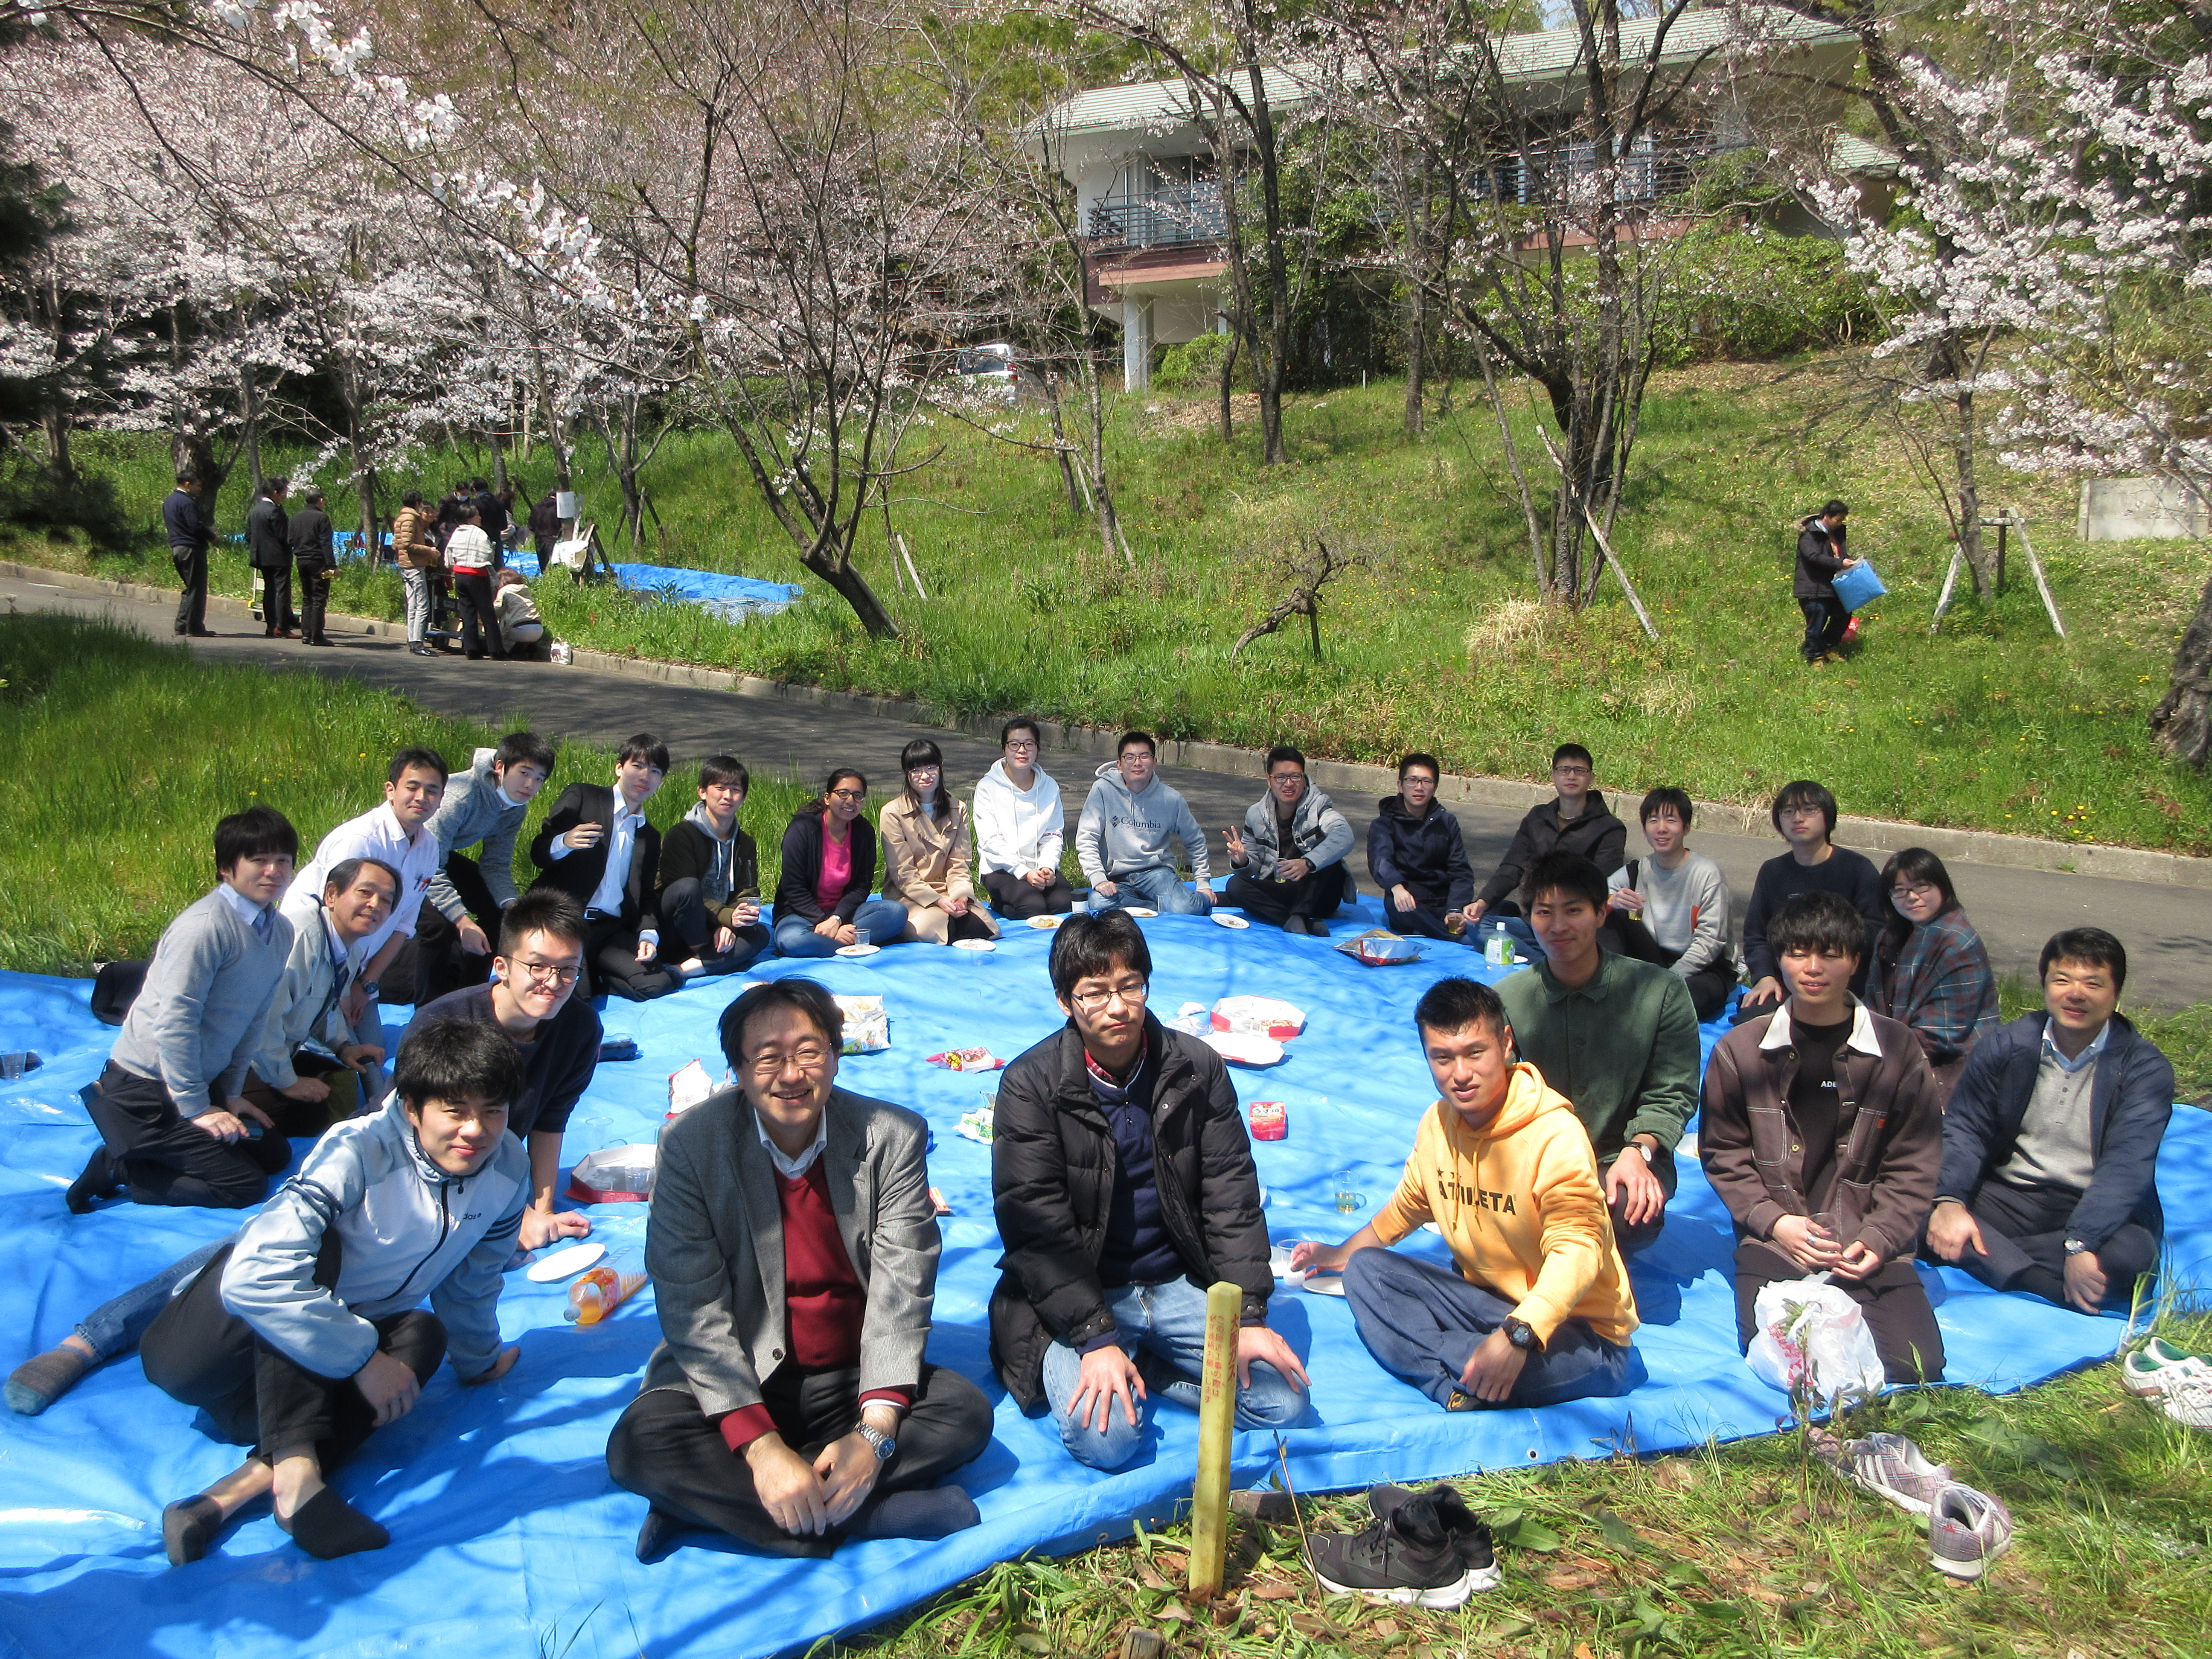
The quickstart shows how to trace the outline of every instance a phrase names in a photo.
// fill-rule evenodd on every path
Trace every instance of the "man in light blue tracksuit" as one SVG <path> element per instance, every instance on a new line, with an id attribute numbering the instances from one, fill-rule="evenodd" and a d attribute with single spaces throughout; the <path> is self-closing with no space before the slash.
<path id="1" fill-rule="evenodd" d="M 224 1438 L 255 1448 L 246 1463 L 201 1493 L 167 1505 L 163 1516 L 164 1544 L 172 1565 L 199 1559 L 242 1507 L 271 1495 L 278 1524 L 309 1553 L 325 1559 L 385 1546 L 390 1534 L 326 1486 L 325 1478 L 380 1428 L 407 1414 L 445 1357 L 465 1384 L 493 1381 L 512 1368 L 520 1349 L 501 1349 L 497 1313 L 501 1273 L 530 1196 L 528 1155 L 507 1130 L 507 1104 L 522 1085 L 522 1063 L 514 1044 L 491 1024 L 440 1020 L 416 1032 L 400 1048 L 394 1097 L 381 1112 L 336 1125 L 262 1211 L 157 1316 L 142 1346 L 147 1377 L 181 1402 L 204 1409 Z"/>
<path id="2" fill-rule="evenodd" d="M 1120 738 L 1115 763 L 1100 766 L 1079 819 L 1075 840 L 1079 861 L 1091 887 L 1090 908 L 1093 913 L 1120 906 L 1145 905 L 1166 914 L 1204 915 L 1213 902 L 1206 837 L 1182 796 L 1156 776 L 1156 745 L 1149 733 L 1132 731 Z M 1181 884 L 1170 841 L 1181 841 L 1194 879 L 1194 890 Z"/>

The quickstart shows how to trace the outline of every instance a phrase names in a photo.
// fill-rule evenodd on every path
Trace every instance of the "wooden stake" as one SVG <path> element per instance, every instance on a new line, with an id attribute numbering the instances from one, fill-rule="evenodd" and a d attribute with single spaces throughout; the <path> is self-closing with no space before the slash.
<path id="1" fill-rule="evenodd" d="M 917 597 L 927 602 L 927 596 L 902 532 L 898 532 L 896 537 L 899 551 L 904 558 L 908 573 L 912 578 Z"/>
<path id="2" fill-rule="evenodd" d="M 1600 548 L 1606 564 L 1613 573 L 1622 586 L 1635 613 L 1648 635 L 1656 642 L 1659 635 L 1621 565 L 1585 503 L 1581 509 L 1586 523 Z"/>
<path id="3" fill-rule="evenodd" d="M 2012 514 L 2013 525 L 2019 532 L 2023 550 L 2027 555 L 2039 593 L 2057 633 L 2063 641 L 2066 638 L 2066 633 L 2039 557 L 2033 550 L 2027 534 L 2026 519 Z"/>
<path id="4" fill-rule="evenodd" d="M 1237 1388 L 1237 1334 L 1244 1293 L 1238 1285 L 1224 1282 L 1213 1285 L 1207 1292 L 1206 1338 L 1201 1379 L 1199 1452 L 1193 1503 L 1193 1542 L 1188 1560 L 1188 1589 L 1193 1601 L 1206 1602 L 1220 1592 L 1224 1575 L 1228 1528 L 1231 1446 Z"/>
<path id="5" fill-rule="evenodd" d="M 1936 632 L 1952 599 L 1960 570 L 1964 561 L 1963 549 L 1955 545 L 1930 626 L 1931 635 Z"/>

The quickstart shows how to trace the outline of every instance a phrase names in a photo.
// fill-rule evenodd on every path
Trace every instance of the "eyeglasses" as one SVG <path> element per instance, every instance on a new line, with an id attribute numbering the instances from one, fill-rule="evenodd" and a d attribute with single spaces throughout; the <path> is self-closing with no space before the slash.
<path id="1" fill-rule="evenodd" d="M 1013 739 L 1008 741 L 1004 746 L 1007 752 L 1018 753 L 1036 753 L 1039 746 L 1035 741 L 1018 739 Z"/>
<path id="2" fill-rule="evenodd" d="M 580 976 L 580 966 L 562 966 L 552 963 L 525 960 L 516 960 L 510 964 L 519 969 L 534 982 L 540 984 L 574 984 Z"/>
<path id="3" fill-rule="evenodd" d="M 834 790 L 830 792 L 830 799 L 858 803 L 866 799 L 866 791 L 845 790 Z"/>
<path id="4" fill-rule="evenodd" d="M 751 1074 L 760 1080 L 770 1080 L 781 1075 L 789 1066 L 795 1066 L 803 1073 L 812 1073 L 822 1067 L 830 1057 L 826 1046 L 809 1042 L 800 1044 L 787 1052 L 763 1050 L 749 1058 L 745 1063 Z"/>
<path id="5" fill-rule="evenodd" d="M 919 766 L 908 769 L 907 775 L 912 779 L 937 779 L 940 775 L 942 768 L 936 766 Z"/>
<path id="6" fill-rule="evenodd" d="M 1552 769 L 1555 776 L 1577 777 L 1588 777 L 1593 775 L 1592 768 L 1577 764 L 1563 764 Z"/>
<path id="7" fill-rule="evenodd" d="M 1141 1006 L 1146 1000 L 1148 987 L 1140 981 L 1098 990 L 1076 992 L 1070 996 L 1071 1005 L 1088 1014 L 1102 1012 L 1117 1000 L 1128 1006 Z"/>
<path id="8" fill-rule="evenodd" d="M 1893 899 L 1921 902 L 1941 896 L 1941 889 L 1929 882 L 1911 884 L 1901 884 L 1893 886 L 1892 894 Z"/>

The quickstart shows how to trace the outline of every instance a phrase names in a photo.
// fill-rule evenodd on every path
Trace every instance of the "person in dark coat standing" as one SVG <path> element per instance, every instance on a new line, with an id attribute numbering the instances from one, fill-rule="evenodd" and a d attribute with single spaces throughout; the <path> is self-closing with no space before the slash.
<path id="1" fill-rule="evenodd" d="M 164 501 L 162 514 L 172 557 L 182 589 L 173 630 L 179 635 L 212 637 L 212 631 L 205 627 L 209 552 L 213 527 L 199 502 L 204 486 L 197 474 L 179 472 L 174 490 Z"/>
<path id="2" fill-rule="evenodd" d="M 1235 1092 L 1220 1057 L 1198 1039 L 1167 1029 L 1146 1009 L 1152 962 L 1138 923 L 1119 908 L 1065 922 L 1054 937 L 1050 975 L 1068 1024 L 1011 1063 L 999 1085 L 992 1152 L 996 1222 L 1005 1249 L 989 1310 L 993 1364 L 1024 1412 L 1049 1411 L 1069 1455 L 1094 1469 L 1118 1469 L 1141 1449 L 1149 1392 L 1194 1407 L 1204 1356 L 1207 1286 L 1227 1281 L 1243 1291 L 1236 1358 L 1237 1427 L 1284 1429 L 1306 1415 L 1305 1372 L 1295 1352 L 1266 1322 L 1274 1279 L 1255 1166 Z"/>
<path id="3" fill-rule="evenodd" d="M 300 636 L 291 601 L 291 556 L 283 504 L 289 484 L 284 477 L 267 478 L 246 514 L 246 531 L 251 563 L 261 574 L 263 587 L 262 610 L 265 636 L 296 638 Z"/>
<path id="4" fill-rule="evenodd" d="M 512 520 L 506 503 L 499 495 L 494 493 L 485 480 L 479 478 L 473 481 L 474 495 L 473 503 L 478 513 L 478 524 L 492 544 L 494 572 L 503 568 L 504 534 Z"/>
<path id="5" fill-rule="evenodd" d="M 286 532 L 292 558 L 297 562 L 302 583 L 301 636 L 307 646 L 331 647 L 324 628 L 331 580 L 337 568 L 333 549 L 334 527 L 325 508 L 325 498 L 321 490 L 311 489 L 305 494 L 301 508 L 291 516 Z"/>
<path id="6" fill-rule="evenodd" d="M 545 495 L 532 507 L 527 522 L 542 573 L 558 538 L 561 519 L 556 490 L 549 489 Z"/>
<path id="7" fill-rule="evenodd" d="M 1832 578 L 1860 562 L 1846 554 L 1846 503 L 1832 498 L 1820 512 L 1801 521 L 1793 591 L 1807 623 L 1801 653 L 1810 666 L 1839 659 L 1838 647 L 1850 621 L 1850 614 L 1836 594 Z"/>

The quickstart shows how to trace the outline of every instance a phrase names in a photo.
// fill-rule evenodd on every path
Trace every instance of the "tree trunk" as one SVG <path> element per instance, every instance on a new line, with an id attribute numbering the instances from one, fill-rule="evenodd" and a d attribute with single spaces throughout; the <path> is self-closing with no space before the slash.
<path id="1" fill-rule="evenodd" d="M 1973 395 L 1970 391 L 1960 393 L 1955 400 L 1959 416 L 1953 438 L 1959 489 L 1959 544 L 1970 570 L 1976 598 L 1990 598 L 1995 592 L 1994 562 L 1982 536 L 1977 477 Z"/>
<path id="2" fill-rule="evenodd" d="M 1255 133 L 1261 166 L 1268 295 L 1267 349 L 1258 362 L 1263 464 L 1274 465 L 1287 460 L 1282 423 L 1281 401 L 1291 326 L 1289 286 L 1275 129 L 1265 95 L 1255 40 L 1248 49 Z"/>
<path id="3" fill-rule="evenodd" d="M 1080 518 L 1085 510 L 1064 429 L 1060 406 L 1059 374 L 1055 372 L 1046 375 L 1045 386 L 1055 446 L 1055 453 L 1068 499 L 1072 515 Z"/>
<path id="4" fill-rule="evenodd" d="M 1233 440 L 1233 377 L 1243 337 L 1241 330 L 1232 326 L 1228 337 L 1229 343 L 1224 352 L 1218 375 L 1219 425 L 1222 441 L 1225 447 Z"/>
<path id="5" fill-rule="evenodd" d="M 506 452 L 497 428 L 486 428 L 486 439 L 493 457 L 493 473 L 491 483 L 495 492 L 503 492 L 508 486 L 508 471 Z"/>
<path id="6" fill-rule="evenodd" d="M 73 478 L 73 462 L 70 452 L 71 418 L 62 395 L 58 391 L 48 402 L 42 416 L 49 470 L 58 482 L 66 483 Z"/>
<path id="7" fill-rule="evenodd" d="M 257 498 L 263 491 L 265 481 L 261 459 L 259 440 L 259 402 L 258 388 L 251 366 L 241 364 L 239 372 L 245 443 L 252 490 Z"/>
<path id="8" fill-rule="evenodd" d="M 1419 283 L 1407 283 L 1406 341 L 1407 359 L 1404 428 L 1408 439 L 1419 439 L 1424 432 L 1425 351 L 1427 321 L 1425 291 Z"/>
<path id="9" fill-rule="evenodd" d="M 2171 672 L 2169 689 L 2148 720 L 2160 749 L 2172 759 L 2202 769 L 2212 747 L 2212 580 L 2208 580 L 2196 611 L 2182 637 Z"/>
<path id="10" fill-rule="evenodd" d="M 853 527 L 831 525 L 800 556 L 800 562 L 827 582 L 847 602 L 866 630 L 874 637 L 896 638 L 899 630 L 863 575 L 851 562 L 848 544 Z"/>

